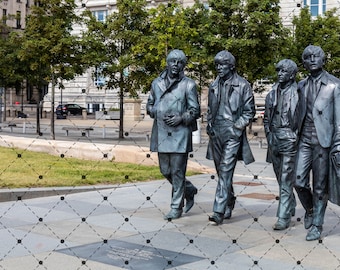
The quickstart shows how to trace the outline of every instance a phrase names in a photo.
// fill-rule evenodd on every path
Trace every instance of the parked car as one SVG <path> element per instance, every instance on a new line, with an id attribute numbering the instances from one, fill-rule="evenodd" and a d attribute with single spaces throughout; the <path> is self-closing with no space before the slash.
<path id="1" fill-rule="evenodd" d="M 28 115 L 20 111 L 18 111 L 17 116 L 19 118 L 27 118 Z"/>
<path id="2" fill-rule="evenodd" d="M 73 115 L 82 115 L 82 111 L 87 109 L 77 104 L 63 104 L 57 106 L 56 111 L 57 118 L 65 118 L 66 116 Z"/>

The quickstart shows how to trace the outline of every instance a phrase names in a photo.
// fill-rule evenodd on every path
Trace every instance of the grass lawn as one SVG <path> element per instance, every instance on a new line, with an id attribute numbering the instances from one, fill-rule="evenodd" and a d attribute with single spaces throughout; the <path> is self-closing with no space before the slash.
<path id="1" fill-rule="evenodd" d="M 120 163 L 108 161 L 97 161 L 81 160 L 73 158 L 64 158 L 44 153 L 40 153 L 14 148 L 10 148 L 0 147 L 0 155 L 1 159 L 0 166 L 0 188 L 40 187 L 71 186 L 93 185 L 104 184 L 119 184 L 131 182 L 146 181 L 164 179 L 159 170 L 159 166 L 148 166 L 126 163 Z M 195 172 L 188 172 L 188 175 L 193 175 Z"/>

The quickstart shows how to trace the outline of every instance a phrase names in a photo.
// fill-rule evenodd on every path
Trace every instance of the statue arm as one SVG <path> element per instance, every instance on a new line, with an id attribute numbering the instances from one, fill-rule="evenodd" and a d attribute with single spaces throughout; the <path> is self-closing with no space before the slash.
<path id="1" fill-rule="evenodd" d="M 197 87 L 195 83 L 189 83 L 188 86 L 186 95 L 187 103 L 187 107 L 186 111 L 182 114 L 182 119 L 184 124 L 187 125 L 191 125 L 194 121 L 200 117 L 200 105 L 198 100 L 198 96 Z"/>
<path id="2" fill-rule="evenodd" d="M 263 121 L 265 134 L 267 138 L 270 131 L 270 108 L 271 104 L 270 93 L 267 94 L 265 101 L 265 108 Z"/>
<path id="3" fill-rule="evenodd" d="M 244 130 L 246 127 L 252 120 L 255 114 L 255 105 L 253 93 L 252 89 L 249 83 L 247 81 L 243 95 L 243 108 L 240 117 L 236 120 L 234 125 L 236 129 Z"/>
<path id="4" fill-rule="evenodd" d="M 333 144 L 340 144 L 340 84 L 338 84 L 334 92 L 334 129 Z"/>
<path id="5" fill-rule="evenodd" d="M 155 118 L 156 114 L 155 97 L 154 93 L 154 89 L 153 84 L 155 83 L 152 83 L 152 85 L 149 96 L 147 101 L 146 108 L 147 114 L 150 115 L 151 118 Z"/>

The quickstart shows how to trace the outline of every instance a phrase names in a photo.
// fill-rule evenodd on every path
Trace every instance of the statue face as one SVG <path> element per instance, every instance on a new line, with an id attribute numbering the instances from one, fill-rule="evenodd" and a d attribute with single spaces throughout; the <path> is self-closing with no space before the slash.
<path id="1" fill-rule="evenodd" d="M 285 83 L 291 80 L 291 75 L 292 75 L 290 70 L 286 67 L 282 67 L 277 70 L 278 82 L 281 83 Z"/>
<path id="2" fill-rule="evenodd" d="M 229 63 L 225 60 L 216 60 L 215 63 L 215 67 L 218 74 L 221 78 L 226 79 L 230 78 L 232 76 L 233 72 L 234 66 Z"/>
<path id="3" fill-rule="evenodd" d="M 182 60 L 177 58 L 172 58 L 167 61 L 167 67 L 168 75 L 173 78 L 174 77 L 178 77 L 179 75 L 183 70 L 185 65 L 184 64 Z"/>
<path id="4" fill-rule="evenodd" d="M 322 56 L 318 53 L 311 53 L 306 55 L 305 55 L 303 60 L 305 68 L 312 73 L 317 71 L 322 70 L 324 64 L 324 60 Z"/>

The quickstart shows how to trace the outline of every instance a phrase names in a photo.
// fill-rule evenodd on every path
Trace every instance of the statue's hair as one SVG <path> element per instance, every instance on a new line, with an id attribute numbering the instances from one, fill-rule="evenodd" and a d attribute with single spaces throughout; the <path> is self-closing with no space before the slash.
<path id="1" fill-rule="evenodd" d="M 298 68 L 296 64 L 293 60 L 289 59 L 284 59 L 280 61 L 276 64 L 276 70 L 282 69 L 283 68 L 287 68 L 291 73 L 291 74 L 295 76 L 298 71 Z"/>
<path id="2" fill-rule="evenodd" d="M 227 50 L 223 50 L 223 51 L 218 52 L 214 58 L 215 63 L 217 61 L 226 61 L 230 64 L 234 66 L 236 65 L 236 61 L 234 56 L 228 51 Z"/>
<path id="3" fill-rule="evenodd" d="M 170 51 L 166 59 L 167 63 L 168 62 L 172 59 L 179 59 L 185 66 L 187 62 L 187 58 L 183 51 L 178 49 L 173 49 L 175 50 Z"/>
<path id="4" fill-rule="evenodd" d="M 312 45 L 308 45 L 310 46 L 307 46 L 304 50 L 302 54 L 302 60 L 303 60 L 308 56 L 314 54 L 318 54 L 323 58 L 321 59 L 325 60 L 325 54 L 322 48 L 318 46 Z"/>

